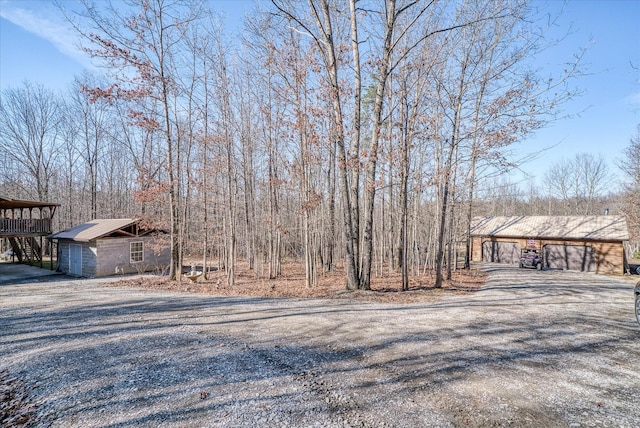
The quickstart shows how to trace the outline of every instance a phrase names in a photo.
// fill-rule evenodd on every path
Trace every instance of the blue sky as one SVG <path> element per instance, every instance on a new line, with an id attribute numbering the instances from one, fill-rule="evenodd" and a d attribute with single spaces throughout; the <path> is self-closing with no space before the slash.
<path id="1" fill-rule="evenodd" d="M 512 179 L 526 181 L 526 177 L 533 177 L 539 185 L 549 165 L 562 159 L 571 159 L 579 153 L 601 154 L 608 162 L 612 175 L 617 171 L 616 162 L 621 156 L 620 152 L 628 145 L 640 122 L 640 0 L 573 0 L 566 3 L 554 0 L 540 3 L 553 10 L 559 10 L 564 6 L 564 11 L 559 20 L 558 35 L 569 32 L 569 36 L 540 59 L 540 66 L 554 70 L 581 48 L 588 48 L 584 57 L 586 75 L 575 83 L 583 94 L 563 106 L 566 117 L 541 130 L 517 147 L 518 155 L 524 156 L 528 151 L 527 147 L 552 147 L 541 156 L 521 167 L 525 174 L 514 171 Z"/>
<path id="2" fill-rule="evenodd" d="M 72 82 L 75 75 L 79 75 L 83 69 L 92 67 L 91 61 L 79 48 L 79 40 L 62 16 L 54 0 L 0 0 L 0 89 L 19 86 L 25 80 L 36 83 L 41 83 L 47 87 L 56 90 L 62 90 Z M 245 11 L 252 9 L 254 0 L 207 0 L 213 9 L 220 11 L 228 27 L 240 28 Z M 67 9 L 74 9 L 75 0 L 58 0 Z"/>
<path id="3" fill-rule="evenodd" d="M 549 165 L 564 158 L 569 159 L 580 153 L 602 154 L 608 161 L 612 172 L 616 171 L 615 162 L 636 132 L 636 127 L 640 122 L 640 15 L 640 0 L 571 0 L 566 3 L 558 0 L 539 1 L 533 4 L 556 11 L 564 7 L 564 13 L 559 19 L 556 37 L 569 31 L 569 36 L 539 59 L 540 66 L 553 72 L 583 47 L 588 47 L 584 60 L 588 65 L 588 75 L 580 79 L 576 85 L 585 93 L 563 107 L 567 117 L 554 123 L 515 147 L 516 157 L 524 157 L 533 148 L 551 147 L 541 156 L 522 165 L 521 171 L 514 171 L 510 179 L 526 183 L 526 177 L 533 177 L 539 184 Z M 0 0 L 0 89 L 20 86 L 24 80 L 42 84 L 54 90 L 62 90 L 85 68 L 91 68 L 90 60 L 77 48 L 77 40 L 50 0 Z M 253 0 L 209 0 L 213 7 L 222 11 L 231 25 L 240 21 L 245 9 L 251 9 Z M 63 4 L 72 5 L 73 0 L 63 0 Z"/>

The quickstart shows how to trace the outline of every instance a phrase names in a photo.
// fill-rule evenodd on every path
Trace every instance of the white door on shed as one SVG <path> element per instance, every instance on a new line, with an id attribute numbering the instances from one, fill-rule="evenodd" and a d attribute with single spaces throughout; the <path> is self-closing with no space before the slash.
<path id="1" fill-rule="evenodd" d="M 82 245 L 72 244 L 69 247 L 69 274 L 81 276 L 82 274 Z"/>

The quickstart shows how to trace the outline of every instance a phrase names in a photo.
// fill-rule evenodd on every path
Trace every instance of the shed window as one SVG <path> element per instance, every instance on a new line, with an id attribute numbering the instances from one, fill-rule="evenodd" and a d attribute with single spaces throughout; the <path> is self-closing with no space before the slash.
<path id="1" fill-rule="evenodd" d="M 130 245 L 130 259 L 131 263 L 142 262 L 144 259 L 144 243 L 142 242 L 131 242 Z"/>

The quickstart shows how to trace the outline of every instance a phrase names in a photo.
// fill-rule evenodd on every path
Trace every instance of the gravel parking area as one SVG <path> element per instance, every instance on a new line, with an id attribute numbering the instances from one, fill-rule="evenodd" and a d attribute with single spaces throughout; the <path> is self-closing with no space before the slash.
<path id="1" fill-rule="evenodd" d="M 59 276 L 47 281 L 0 285 L 0 369 L 22 378 L 38 407 L 38 426 L 67 427 L 289 427 L 410 427 L 507 426 L 530 427 L 640 427 L 640 327 L 635 322 L 633 310 L 633 277 L 616 277 L 556 271 L 535 271 L 502 266 L 483 266 L 489 273 L 488 283 L 481 291 L 465 294 L 445 292 L 434 302 L 404 305 L 364 302 L 355 300 L 273 299 L 205 296 L 105 286 L 104 280 L 74 280 Z"/>

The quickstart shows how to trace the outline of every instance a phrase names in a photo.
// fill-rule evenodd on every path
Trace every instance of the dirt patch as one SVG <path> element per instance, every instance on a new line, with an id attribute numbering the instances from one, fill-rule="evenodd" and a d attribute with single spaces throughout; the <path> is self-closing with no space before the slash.
<path id="1" fill-rule="evenodd" d="M 0 426 L 7 428 L 35 426 L 37 418 L 37 406 L 32 400 L 32 396 L 30 392 L 32 388 L 28 388 L 25 383 L 21 378 L 12 375 L 7 371 L 3 369 L 0 373 Z"/>
<path id="2" fill-rule="evenodd" d="M 315 287 L 305 287 L 304 274 L 299 264 L 288 264 L 283 267 L 284 274 L 275 279 L 256 278 L 255 272 L 242 265 L 237 269 L 236 284 L 232 287 L 227 285 L 225 271 L 214 271 L 209 273 L 206 280 L 202 275 L 194 283 L 184 277 L 179 283 L 160 276 L 140 276 L 121 280 L 111 283 L 116 286 L 184 292 L 214 296 L 251 296 L 255 297 L 353 299 L 376 302 L 402 303 L 430 302 L 440 298 L 443 293 L 462 294 L 479 290 L 486 282 L 487 274 L 479 270 L 457 270 L 453 272 L 451 280 L 445 280 L 442 289 L 434 288 L 435 276 L 432 272 L 410 278 L 409 290 L 401 291 L 401 274 L 392 273 L 372 278 L 371 290 L 362 290 L 346 291 L 344 273 L 332 272 L 321 275 Z"/>

